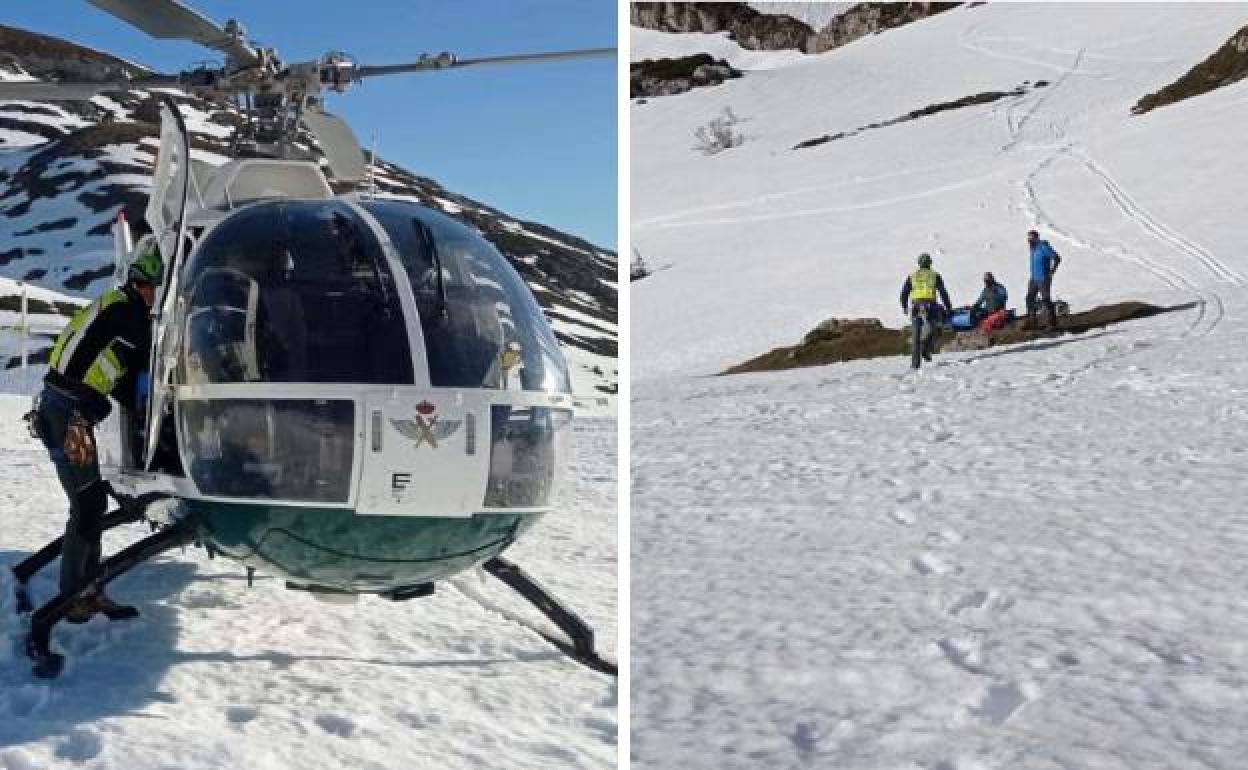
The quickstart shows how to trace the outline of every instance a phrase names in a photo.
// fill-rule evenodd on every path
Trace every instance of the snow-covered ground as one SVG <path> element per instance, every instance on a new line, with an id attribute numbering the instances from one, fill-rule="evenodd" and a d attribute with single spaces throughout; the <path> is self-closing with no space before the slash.
<path id="1" fill-rule="evenodd" d="M 648 259 L 673 266 L 632 285 L 632 750 L 634 767 L 818 767 L 923 770 L 1241 768 L 1248 753 L 1248 568 L 1248 522 L 1241 503 L 1248 488 L 1248 246 L 1242 227 L 1248 180 L 1241 129 L 1248 119 L 1248 81 L 1135 118 L 1129 107 L 1205 58 L 1248 21 L 1248 5 L 992 4 L 952 11 L 786 67 L 633 107 L 633 242 Z M 823 318 L 867 315 L 900 326 L 897 292 L 919 251 L 931 251 L 957 303 L 970 303 L 983 270 L 993 270 L 1019 301 L 1025 287 L 1025 231 L 1034 225 L 1064 256 L 1055 291 L 1077 309 L 1125 299 L 1197 304 L 1190 309 L 1090 333 L 949 356 L 913 375 L 901 358 L 721 379 L 703 376 L 799 337 Z M 936 102 L 1048 80 L 1020 97 L 940 114 L 795 152 L 796 142 L 887 120 Z M 743 118 L 744 146 L 708 157 L 690 150 L 692 130 L 727 105 Z"/>
<path id="2" fill-rule="evenodd" d="M 748 5 L 761 13 L 772 15 L 788 15 L 810 26 L 814 32 L 819 32 L 841 14 L 853 7 L 857 3 L 847 2 L 749 2 Z"/>
<path id="3" fill-rule="evenodd" d="M 136 603 L 144 614 L 136 621 L 58 627 L 52 644 L 69 655 L 65 673 L 52 683 L 34 679 L 20 650 L 24 624 L 14 613 L 11 575 L 0 569 L 0 768 L 11 770 L 76 767 L 125 770 L 168 768 L 604 768 L 616 766 L 617 690 L 614 680 L 569 662 L 529 630 L 468 598 L 473 592 L 522 615 L 532 614 L 502 586 L 464 574 L 432 597 L 398 604 L 370 597 L 353 606 L 326 605 L 260 575 L 249 590 L 241 567 L 191 549 L 144 565 L 115 583 L 114 595 Z M 508 554 L 567 602 L 599 631 L 599 644 L 613 660 L 616 652 L 616 434 L 613 420 L 583 420 L 575 423 L 576 456 L 561 511 L 547 517 Z M 26 436 L 19 418 L 29 400 L 0 396 L 0 565 L 13 564 L 60 533 L 64 523 L 64 500 L 45 451 Z M 106 553 L 142 536 L 145 529 L 136 525 L 105 537 Z M 53 591 L 54 565 L 35 584 L 41 597 Z"/>
<path id="4" fill-rule="evenodd" d="M 684 57 L 706 52 L 716 59 L 723 59 L 735 68 L 743 70 L 760 70 L 786 66 L 803 60 L 807 56 L 798 50 L 766 51 L 744 49 L 726 33 L 693 33 L 671 34 L 632 26 L 630 33 L 630 60 L 635 61 L 654 59 Z"/>

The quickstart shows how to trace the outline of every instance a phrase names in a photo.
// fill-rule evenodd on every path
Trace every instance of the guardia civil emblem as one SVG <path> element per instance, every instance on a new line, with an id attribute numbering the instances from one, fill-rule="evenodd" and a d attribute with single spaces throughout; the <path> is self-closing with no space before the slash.
<path id="1" fill-rule="evenodd" d="M 391 419 L 391 423 L 400 434 L 413 441 L 416 448 L 427 442 L 433 449 L 437 449 L 440 442 L 454 434 L 462 424 L 463 420 L 442 420 L 436 413 L 437 406 L 425 399 L 415 406 L 415 420 Z"/>

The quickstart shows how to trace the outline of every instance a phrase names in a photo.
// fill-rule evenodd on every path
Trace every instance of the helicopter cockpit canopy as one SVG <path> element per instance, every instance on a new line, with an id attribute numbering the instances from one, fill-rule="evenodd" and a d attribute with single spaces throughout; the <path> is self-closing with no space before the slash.
<path id="1" fill-rule="evenodd" d="M 391 515 L 468 515 L 475 511 L 543 508 L 551 503 L 566 451 L 570 409 L 558 406 L 571 390 L 567 368 L 556 339 L 529 289 L 503 256 L 476 232 L 446 216 L 408 201 L 284 200 L 255 203 L 230 215 L 205 234 L 182 274 L 180 340 L 176 381 L 183 464 L 199 494 L 210 497 L 343 504 L 359 499 L 358 511 Z M 418 500 L 394 486 L 410 476 Z M 477 451 L 478 432 L 484 432 L 486 452 Z"/>
<path id="2" fill-rule="evenodd" d="M 495 248 L 474 231 L 437 212 L 405 202 L 378 201 L 362 204 L 393 245 L 403 272 L 396 278 L 379 240 L 359 210 L 341 201 L 307 202 L 282 201 L 257 204 L 234 215 L 209 233 L 185 273 L 185 384 L 253 382 L 403 384 L 570 393 L 569 375 L 557 342 L 529 289 Z M 407 336 L 418 324 L 405 322 L 398 280 L 409 283 L 422 336 L 412 344 Z"/>
<path id="3" fill-rule="evenodd" d="M 529 289 L 498 251 L 477 232 L 438 212 L 398 201 L 371 201 L 362 205 L 382 225 L 398 254 L 419 310 L 431 384 L 436 387 L 496 388 L 570 393 L 568 372 L 557 342 Z M 518 372 L 510 373 L 504 353 L 509 350 L 519 354 Z"/>

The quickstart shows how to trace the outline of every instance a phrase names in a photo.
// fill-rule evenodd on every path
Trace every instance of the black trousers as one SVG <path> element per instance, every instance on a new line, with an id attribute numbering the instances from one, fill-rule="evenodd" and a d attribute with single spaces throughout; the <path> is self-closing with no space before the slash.
<path id="1" fill-rule="evenodd" d="M 65 438 L 69 423 L 77 408 L 73 399 L 51 388 L 45 388 L 40 397 L 39 416 L 43 440 L 56 467 L 58 478 L 69 502 L 69 515 L 63 541 L 59 587 L 62 593 L 73 591 L 94 577 L 99 568 L 101 553 L 101 520 L 107 512 L 108 502 L 105 484 L 101 478 L 97 460 L 83 466 L 71 463 L 64 451 Z"/>
<path id="2" fill-rule="evenodd" d="M 1041 281 L 1029 280 L 1026 298 L 1026 303 L 1028 322 L 1034 321 L 1037 308 L 1037 297 L 1044 302 L 1047 311 L 1049 315 L 1049 323 L 1054 326 L 1057 320 L 1055 306 L 1051 297 L 1052 274 Z"/>

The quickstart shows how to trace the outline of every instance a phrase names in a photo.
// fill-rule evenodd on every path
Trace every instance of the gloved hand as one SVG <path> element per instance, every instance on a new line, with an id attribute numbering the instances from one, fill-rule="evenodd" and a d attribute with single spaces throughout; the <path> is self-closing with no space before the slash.
<path id="1" fill-rule="evenodd" d="M 144 371 L 139 374 L 137 378 L 136 397 L 136 403 L 141 411 L 145 411 L 151 392 L 151 377 L 150 372 Z"/>

